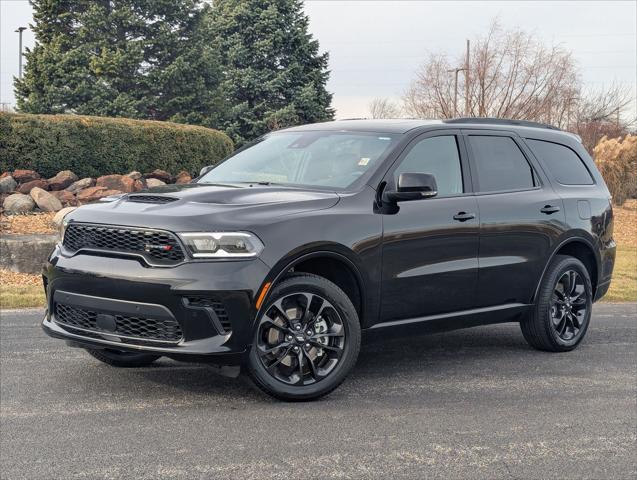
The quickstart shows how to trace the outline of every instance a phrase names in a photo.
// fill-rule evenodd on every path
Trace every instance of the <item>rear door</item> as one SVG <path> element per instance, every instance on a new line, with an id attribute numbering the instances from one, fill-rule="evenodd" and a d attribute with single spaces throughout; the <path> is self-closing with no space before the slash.
<path id="1" fill-rule="evenodd" d="M 463 131 L 469 151 L 473 185 L 480 215 L 479 266 L 476 306 L 483 307 L 516 303 L 529 303 L 554 245 L 564 228 L 564 214 L 562 202 L 524 144 L 515 133 L 488 131 Z"/>

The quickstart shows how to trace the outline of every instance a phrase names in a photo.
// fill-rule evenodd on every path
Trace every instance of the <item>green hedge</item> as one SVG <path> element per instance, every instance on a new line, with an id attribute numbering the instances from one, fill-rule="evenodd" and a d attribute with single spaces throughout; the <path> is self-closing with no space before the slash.
<path id="1" fill-rule="evenodd" d="M 232 141 L 224 134 L 218 131 L 202 127 L 165 122 L 69 115 L 40 115 L 0 113 L 0 171 L 12 171 L 16 169 L 33 169 L 45 177 L 50 177 L 62 170 L 71 170 L 81 178 L 117 173 L 123 174 L 134 170 L 146 173 L 158 168 L 176 175 L 181 169 L 197 175 L 202 166 L 214 164 L 233 151 Z"/>

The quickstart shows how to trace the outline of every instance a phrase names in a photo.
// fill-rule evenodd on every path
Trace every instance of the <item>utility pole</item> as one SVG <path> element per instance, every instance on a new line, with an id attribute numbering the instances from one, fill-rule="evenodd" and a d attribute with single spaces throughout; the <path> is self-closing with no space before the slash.
<path id="1" fill-rule="evenodd" d="M 454 118 L 458 116 L 457 100 L 458 94 L 458 75 L 460 71 L 464 71 L 466 69 L 464 68 L 454 68 L 456 69 L 451 69 L 446 71 L 450 73 L 453 72 L 455 73 L 454 88 L 454 95 L 453 112 Z"/>
<path id="2" fill-rule="evenodd" d="M 20 27 L 14 32 L 19 33 L 19 73 L 18 78 L 21 79 L 22 77 L 22 58 L 23 56 L 22 49 L 23 44 L 22 40 L 23 36 L 23 31 L 27 29 L 26 27 Z"/>
<path id="3" fill-rule="evenodd" d="M 470 82 L 470 41 L 471 40 L 467 39 L 466 44 L 466 56 L 464 72 L 465 72 L 465 116 L 469 118 L 471 109 L 469 92 L 470 90 L 469 86 Z"/>

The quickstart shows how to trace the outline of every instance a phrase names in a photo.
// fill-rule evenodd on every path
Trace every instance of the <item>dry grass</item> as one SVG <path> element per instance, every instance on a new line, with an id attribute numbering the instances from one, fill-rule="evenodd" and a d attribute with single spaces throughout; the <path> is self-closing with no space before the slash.
<path id="1" fill-rule="evenodd" d="M 55 213 L 36 213 L 32 214 L 12 215 L 0 215 L 0 230 L 2 234 L 12 233 L 15 234 L 33 234 L 56 233 L 57 229 L 52 222 Z"/>
<path id="2" fill-rule="evenodd" d="M 36 307 L 45 306 L 45 297 L 42 283 L 42 279 L 40 275 L 17 273 L 4 270 L 0 270 L 0 308 L 5 309 L 13 308 Z"/>

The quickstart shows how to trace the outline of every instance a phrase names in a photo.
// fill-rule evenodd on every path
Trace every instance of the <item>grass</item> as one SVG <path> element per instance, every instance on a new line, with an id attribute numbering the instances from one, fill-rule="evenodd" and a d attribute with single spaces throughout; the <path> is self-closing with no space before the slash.
<path id="1" fill-rule="evenodd" d="M 637 247 L 633 246 L 625 246 L 617 248 L 617 255 L 610 289 L 607 294 L 603 297 L 603 302 L 633 302 L 637 301 Z"/>
<path id="2" fill-rule="evenodd" d="M 9 309 L 33 307 L 43 307 L 45 304 L 45 297 L 43 287 L 40 285 L 26 285 L 4 284 L 0 287 L 0 309 Z"/>

